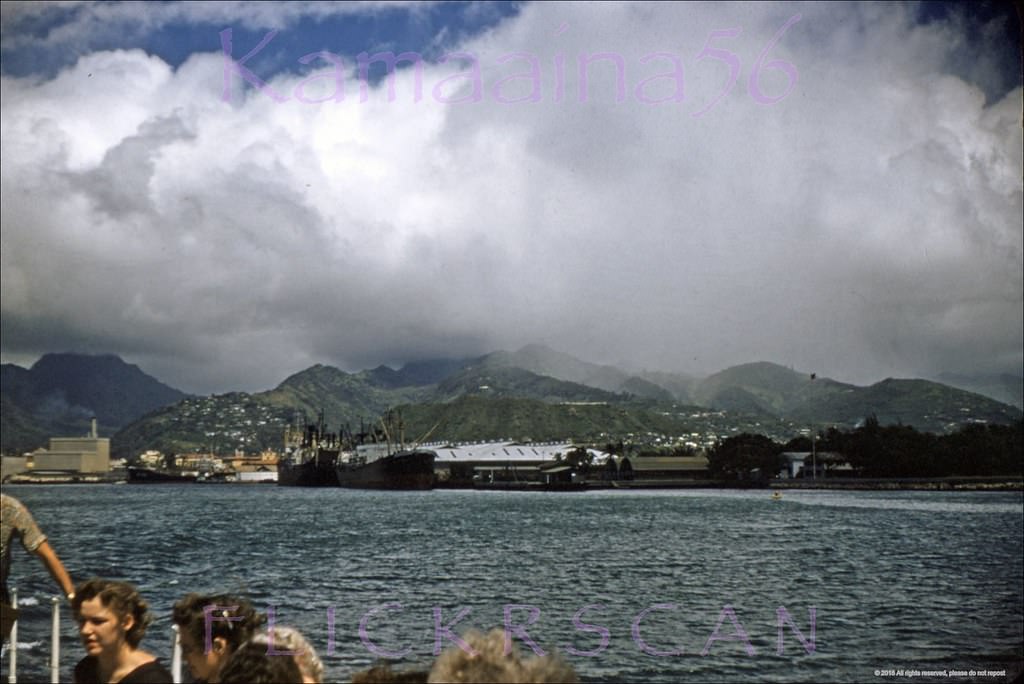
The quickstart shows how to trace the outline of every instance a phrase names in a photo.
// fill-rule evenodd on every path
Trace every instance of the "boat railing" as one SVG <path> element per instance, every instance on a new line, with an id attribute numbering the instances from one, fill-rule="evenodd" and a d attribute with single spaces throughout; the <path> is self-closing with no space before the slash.
<path id="1" fill-rule="evenodd" d="M 17 619 L 15 619 L 12 625 L 9 635 L 9 656 L 10 660 L 9 665 L 10 669 L 9 674 L 8 681 L 12 684 L 16 683 L 16 678 L 18 631 Z M 12 589 L 10 593 L 11 599 L 11 605 L 16 609 L 18 602 L 16 589 Z"/>
<path id="2" fill-rule="evenodd" d="M 50 668 L 50 682 L 54 684 L 61 681 L 59 669 L 60 657 L 60 598 L 55 596 L 51 598 L 51 645 Z M 9 661 L 9 672 L 7 680 L 10 684 L 15 684 L 17 679 L 18 627 L 18 620 L 15 619 L 10 630 L 8 647 Z M 16 608 L 18 604 L 17 589 L 12 587 L 10 594 L 12 607 Z"/>
<path id="3" fill-rule="evenodd" d="M 61 599 L 54 595 L 51 599 L 51 639 L 50 662 L 50 684 L 55 684 L 61 681 L 60 674 L 60 609 Z M 176 684 L 182 683 L 182 654 L 178 627 L 175 624 L 172 628 L 171 659 L 171 669 L 173 680 Z M 16 618 L 11 627 L 8 646 L 9 662 L 9 671 L 7 680 L 8 684 L 17 684 L 18 622 Z M 17 589 L 12 587 L 10 594 L 12 608 L 18 606 Z"/>
<path id="4" fill-rule="evenodd" d="M 177 624 L 172 625 L 171 666 L 172 681 L 176 684 L 182 683 L 182 652 L 180 638 L 180 631 Z"/>

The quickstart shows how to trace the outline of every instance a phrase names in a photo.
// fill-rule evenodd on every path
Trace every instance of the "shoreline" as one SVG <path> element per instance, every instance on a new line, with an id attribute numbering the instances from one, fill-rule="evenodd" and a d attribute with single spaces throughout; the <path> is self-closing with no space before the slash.
<path id="1" fill-rule="evenodd" d="M 588 491 L 674 490 L 678 489 L 701 490 L 733 489 L 768 490 L 849 490 L 876 491 L 1024 491 L 1024 476 L 977 476 L 972 477 L 920 478 L 832 478 L 817 480 L 774 480 L 766 482 L 667 479 L 657 480 L 600 481 L 574 483 L 555 483 L 525 482 L 491 483 L 481 486 L 468 483 L 439 483 L 430 489 L 439 490 L 513 491 L 529 491 L 555 493 L 584 493 Z M 123 485 L 146 486 L 176 484 L 235 486 L 278 486 L 269 482 L 127 482 L 123 479 L 99 476 L 31 477 L 15 477 L 5 480 L 3 485 Z"/>
<path id="2" fill-rule="evenodd" d="M 767 487 L 773 489 L 810 489 L 897 491 L 903 490 L 936 491 L 1024 491 L 1024 479 L 1020 476 L 976 476 L 970 477 L 918 478 L 842 478 L 815 480 L 772 480 Z"/>

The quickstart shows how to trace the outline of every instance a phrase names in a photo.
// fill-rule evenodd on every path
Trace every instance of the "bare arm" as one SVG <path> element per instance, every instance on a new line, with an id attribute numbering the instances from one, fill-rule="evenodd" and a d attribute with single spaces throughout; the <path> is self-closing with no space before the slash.
<path id="1" fill-rule="evenodd" d="M 62 563 L 50 545 L 48 541 L 45 541 L 36 548 L 35 552 L 47 568 L 53 578 L 60 586 L 67 597 L 74 592 L 74 586 L 69 575 L 65 569 Z"/>

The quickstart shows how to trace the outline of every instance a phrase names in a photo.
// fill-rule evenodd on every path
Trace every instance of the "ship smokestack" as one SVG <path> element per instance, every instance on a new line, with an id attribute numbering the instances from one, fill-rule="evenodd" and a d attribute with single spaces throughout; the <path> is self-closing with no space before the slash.
<path id="1" fill-rule="evenodd" d="M 95 416 L 91 420 L 91 431 L 90 435 L 92 439 L 98 439 L 97 420 Z"/>

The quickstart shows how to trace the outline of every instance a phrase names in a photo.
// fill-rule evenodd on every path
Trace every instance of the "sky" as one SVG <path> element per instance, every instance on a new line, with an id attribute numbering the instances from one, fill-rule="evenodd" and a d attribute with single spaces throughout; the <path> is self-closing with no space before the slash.
<path id="1" fill-rule="evenodd" d="M 940 373 L 1021 373 L 1024 361 L 1024 289 L 1020 22 L 1012 4 L 786 3 L 3 3 L 0 42 L 2 153 L 0 192 L 0 357 L 26 367 L 46 352 L 114 353 L 178 389 L 199 393 L 263 390 L 318 362 L 349 371 L 435 358 L 462 358 L 538 342 L 591 362 L 700 375 L 760 359 L 864 386 L 889 377 L 933 377 Z"/>

